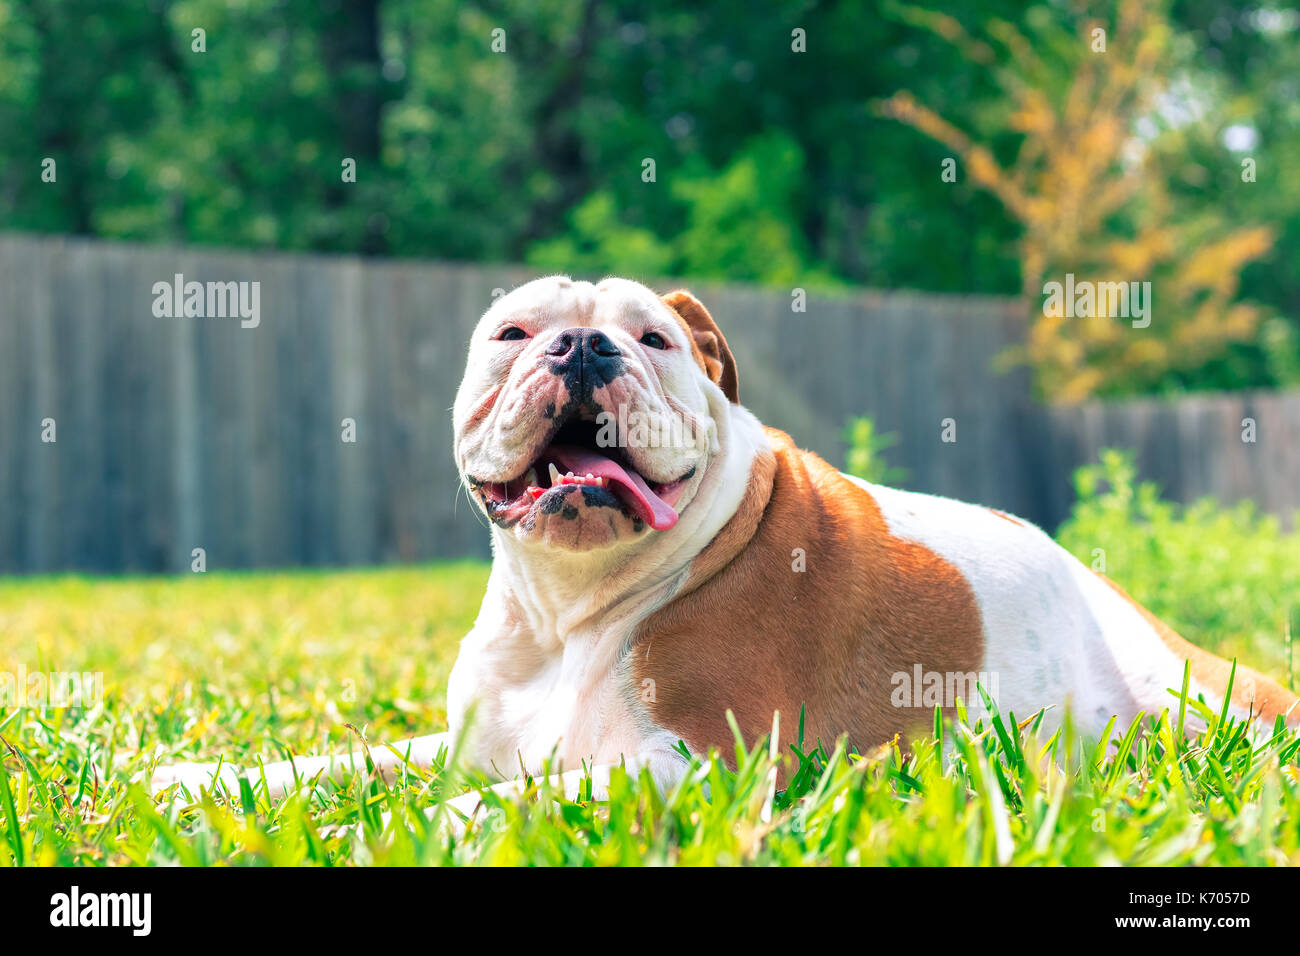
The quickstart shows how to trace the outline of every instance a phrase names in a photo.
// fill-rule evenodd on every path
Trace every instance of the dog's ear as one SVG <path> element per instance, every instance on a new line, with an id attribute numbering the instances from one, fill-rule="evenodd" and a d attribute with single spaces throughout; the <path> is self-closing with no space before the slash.
<path id="1" fill-rule="evenodd" d="M 738 378 L 735 360 L 724 337 L 708 311 L 692 294 L 685 290 L 676 290 L 661 297 L 662 301 L 677 314 L 692 337 L 697 356 L 709 378 L 722 389 L 725 396 L 733 403 L 738 403 Z"/>

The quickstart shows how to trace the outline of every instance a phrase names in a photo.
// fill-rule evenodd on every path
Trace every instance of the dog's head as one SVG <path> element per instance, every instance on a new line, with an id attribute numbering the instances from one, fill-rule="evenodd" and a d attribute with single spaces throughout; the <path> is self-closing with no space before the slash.
<path id="1" fill-rule="evenodd" d="M 466 371 L 454 408 L 456 461 L 471 494 L 495 524 L 520 541 L 569 550 L 591 550 L 669 530 L 690 504 L 716 451 L 717 416 L 737 399 L 737 375 L 731 352 L 708 311 L 684 290 L 661 297 L 637 282 L 609 278 L 596 285 L 559 276 L 535 280 L 498 299 L 479 322 L 471 340 Z"/>

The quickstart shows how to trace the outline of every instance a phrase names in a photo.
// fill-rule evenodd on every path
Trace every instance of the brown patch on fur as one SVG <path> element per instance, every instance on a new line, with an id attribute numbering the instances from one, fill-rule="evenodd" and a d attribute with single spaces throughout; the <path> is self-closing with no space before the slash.
<path id="1" fill-rule="evenodd" d="M 662 301 L 676 314 L 692 340 L 692 353 L 697 362 L 713 382 L 718 385 L 732 403 L 738 403 L 738 378 L 735 360 L 720 330 L 707 310 L 692 294 L 685 290 L 676 290 L 661 297 Z"/>
<path id="2" fill-rule="evenodd" d="M 1024 523 L 1016 518 L 996 509 L 988 508 L 987 510 L 996 516 L 1018 526 L 1024 527 Z"/>
<path id="3" fill-rule="evenodd" d="M 814 454 L 798 449 L 785 433 L 768 428 L 774 455 L 756 459 L 748 492 L 737 513 L 697 559 L 683 592 L 642 623 L 632 656 L 635 687 L 654 686 L 656 699 L 646 705 L 653 720 L 700 753 L 715 745 L 730 760 L 732 737 L 724 713 L 731 708 L 749 745 L 771 730 L 773 710 L 782 712 L 782 746 L 794 742 L 801 705 L 806 705 L 805 751 L 821 740 L 829 749 L 841 733 L 862 753 L 902 732 L 931 725 L 933 709 L 895 707 L 891 702 L 894 673 L 913 674 L 914 666 L 943 673 L 979 671 L 984 649 L 982 618 L 969 583 L 954 566 L 922 545 L 892 536 L 874 498 Z M 804 549 L 806 570 L 793 571 L 794 549 Z"/>
<path id="4" fill-rule="evenodd" d="M 1101 580 L 1138 611 L 1151 626 L 1164 644 L 1179 658 L 1191 661 L 1191 680 L 1221 700 L 1232 672 L 1232 663 L 1189 642 L 1129 595 L 1123 588 L 1105 575 L 1094 571 Z M 1233 681 L 1232 702 L 1243 710 L 1251 709 L 1270 723 L 1279 714 L 1288 714 L 1288 724 L 1300 723 L 1300 708 L 1295 708 L 1297 697 L 1273 680 L 1259 672 L 1238 663 Z"/>

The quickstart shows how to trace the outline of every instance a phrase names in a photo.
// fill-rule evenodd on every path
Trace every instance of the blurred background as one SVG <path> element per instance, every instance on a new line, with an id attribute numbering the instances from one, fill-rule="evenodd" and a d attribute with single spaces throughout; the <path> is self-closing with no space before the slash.
<path id="1" fill-rule="evenodd" d="M 1115 445 L 1173 501 L 1250 501 L 1288 526 L 1300 494 L 1300 120 L 1300 10 L 1287 2 L 946 3 L 941 10 L 892 3 L 533 0 L 187 0 L 108 4 L 92 0 L 0 0 L 0 572 L 186 570 L 201 546 L 211 567 L 365 564 L 487 554 L 487 531 L 456 487 L 449 415 L 470 328 L 495 295 L 537 274 L 628 275 L 660 288 L 689 284 L 712 310 L 740 359 L 742 401 L 836 463 L 902 485 L 1014 510 L 1055 532 L 1081 493 L 1075 472 Z M 1152 283 L 1152 321 L 1055 319 L 1043 311 L 1043 284 L 1066 277 Z M 153 286 L 179 274 L 187 281 L 259 281 L 262 321 L 155 316 Z"/>

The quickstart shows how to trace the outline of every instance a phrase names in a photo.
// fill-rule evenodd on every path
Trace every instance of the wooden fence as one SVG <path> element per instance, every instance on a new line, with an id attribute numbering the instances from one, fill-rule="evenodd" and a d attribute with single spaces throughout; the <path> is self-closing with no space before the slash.
<path id="1" fill-rule="evenodd" d="M 488 531 L 458 486 L 451 455 L 451 410 L 470 331 L 497 289 L 508 289 L 532 276 L 520 268 L 175 248 L 0 233 L 0 573 L 58 570 L 141 571 L 188 569 L 193 548 L 205 549 L 208 569 L 256 566 L 362 564 L 487 554 Z M 869 414 L 901 440 L 887 458 L 908 471 L 907 487 L 986 503 L 1053 527 L 1069 509 L 1071 470 L 1108 443 L 1138 448 L 1144 474 L 1161 480 L 1175 496 L 1251 497 L 1280 514 L 1300 506 L 1300 395 L 1239 395 L 1046 410 L 1029 402 L 1026 372 L 994 373 L 993 359 L 1023 335 L 1023 308 L 1011 299 L 866 292 L 843 298 L 811 298 L 801 313 L 782 292 L 693 284 L 727 335 L 740 366 L 742 399 L 764 420 L 841 465 L 843 425 L 851 415 Z M 260 325 L 245 329 L 238 318 L 161 318 L 154 315 L 154 286 L 181 273 L 187 281 L 259 281 Z M 1242 442 L 1240 418 L 1257 420 L 1258 441 Z M 344 418 L 356 421 L 356 443 L 341 441 Z M 945 418 L 956 424 L 956 442 L 942 441 Z"/>

